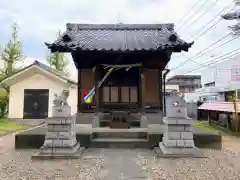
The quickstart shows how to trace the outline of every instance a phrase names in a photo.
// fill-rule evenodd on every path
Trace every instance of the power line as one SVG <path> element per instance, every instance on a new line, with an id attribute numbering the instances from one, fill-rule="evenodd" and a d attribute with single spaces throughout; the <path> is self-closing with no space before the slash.
<path id="1" fill-rule="evenodd" d="M 201 37 L 211 29 L 217 25 L 222 19 L 221 16 L 220 18 L 217 22 L 212 25 L 206 30 L 201 34 L 194 39 L 194 41 L 195 41 Z M 222 9 L 225 10 L 225 9 L 226 8 Z M 233 9 L 232 7 L 231 9 Z"/>
<path id="2" fill-rule="evenodd" d="M 205 66 L 203 66 L 190 70 L 183 73 L 180 74 L 183 75 L 184 75 L 191 72 L 201 69 L 210 65 L 212 65 L 216 64 L 220 62 L 225 62 L 227 58 L 231 58 L 237 55 L 240 55 L 240 52 L 238 52 L 230 56 L 219 60 L 214 62 L 215 63 L 210 63 Z M 225 61 L 220 61 L 223 60 Z"/>
<path id="3" fill-rule="evenodd" d="M 231 42 L 234 40 L 239 38 L 240 36 L 237 36 L 229 40 L 222 44 L 221 44 L 218 46 L 212 49 L 211 49 L 208 51 L 204 53 L 199 56 L 196 57 L 191 60 L 193 62 L 196 64 L 201 64 L 195 61 L 195 60 L 213 51 Z"/>
<path id="4" fill-rule="evenodd" d="M 210 65 L 213 65 L 218 63 L 219 62 L 223 62 L 225 61 L 221 61 L 221 60 L 228 59 L 237 55 L 240 54 L 240 52 L 239 50 L 240 50 L 240 48 L 237 49 L 232 51 L 228 53 L 224 54 L 220 56 L 210 60 L 206 62 L 202 65 L 194 69 L 189 70 L 183 73 L 180 74 L 184 74 L 195 71 L 196 70 L 201 69 Z M 234 51 L 235 53 L 229 56 L 225 57 L 223 57 L 229 54 L 233 53 Z M 218 61 L 211 62 L 213 60 L 216 60 Z M 239 51 L 237 52 L 235 51 Z M 220 59 L 218 60 L 217 59 Z M 209 64 L 206 64 L 207 63 Z"/>
<path id="5" fill-rule="evenodd" d="M 202 29 L 203 29 L 209 24 L 220 16 L 229 6 L 228 4 L 227 6 L 226 6 L 215 16 L 213 18 L 200 28 L 199 28 L 195 34 L 195 35 L 199 33 L 199 31 L 200 33 Z"/>
<path id="6" fill-rule="evenodd" d="M 220 0 L 217 0 L 207 8 L 200 16 L 191 23 L 189 23 L 191 24 L 186 27 L 189 28 L 196 22 L 204 16 L 204 14 L 205 14 L 214 7 L 214 3 L 215 4 Z"/>
<path id="7" fill-rule="evenodd" d="M 177 30 L 178 32 L 190 19 L 194 16 L 189 16 L 191 17 L 187 19 Z M 196 12 L 200 10 L 209 0 L 208 0 L 204 1 L 204 2 L 196 11 Z"/>
<path id="8" fill-rule="evenodd" d="M 210 53 L 210 51 L 212 52 L 213 51 L 231 42 L 234 40 L 239 38 L 240 36 L 237 36 L 229 40 L 222 44 L 221 44 L 218 46 L 212 49 L 209 49 L 211 50 L 206 52 L 195 58 L 193 59 L 195 60 L 209 53 Z"/>
<path id="9" fill-rule="evenodd" d="M 221 41 L 231 34 L 232 33 L 228 34 L 223 37 L 217 41 L 213 43 L 206 48 L 201 51 L 195 55 L 188 59 L 182 63 L 181 63 L 177 66 L 172 69 L 173 70 L 191 61 L 192 61 L 193 58 L 198 55 L 205 51 L 215 44 Z M 196 38 L 195 37 L 194 41 L 198 39 L 208 32 L 211 29 L 218 24 L 221 20 L 220 18 L 218 21 L 211 26 Z M 226 7 L 227 7 L 229 6 L 225 6 L 225 8 L 216 15 L 218 16 L 216 16 L 212 19 L 206 24 L 202 27 L 205 27 L 215 19 L 224 11 L 225 11 Z"/>
<path id="10" fill-rule="evenodd" d="M 186 63 L 190 62 L 191 60 L 197 56 L 211 47 L 224 39 L 230 35 L 230 33 L 226 35 L 222 37 L 222 38 L 211 44 L 207 47 L 202 50 L 193 56 L 189 58 L 185 61 L 181 63 L 177 66 L 171 69 L 172 70 L 174 70 L 178 68 Z"/>
<path id="11" fill-rule="evenodd" d="M 186 14 L 184 14 L 184 15 L 179 21 L 179 23 L 191 12 L 198 3 L 202 1 L 203 0 L 199 0 L 190 8 L 189 12 L 188 10 Z"/>
<path id="12" fill-rule="evenodd" d="M 194 39 L 194 41 L 195 41 L 201 37 L 214 27 L 223 19 L 219 19 L 218 21 L 211 26 L 201 34 Z"/>

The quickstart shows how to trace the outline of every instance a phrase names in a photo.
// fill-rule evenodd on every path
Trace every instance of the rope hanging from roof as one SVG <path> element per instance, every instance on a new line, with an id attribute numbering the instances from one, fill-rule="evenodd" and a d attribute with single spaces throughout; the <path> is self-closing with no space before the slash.
<path id="1" fill-rule="evenodd" d="M 101 86 L 107 78 L 111 73 L 113 70 L 117 70 L 122 68 L 126 68 L 125 71 L 127 71 L 133 67 L 139 67 L 143 65 L 140 63 L 137 64 L 128 64 L 114 65 L 100 64 L 105 68 L 103 69 L 107 69 L 109 68 L 108 72 L 107 72 L 101 80 L 101 81 L 98 82 L 97 88 L 101 87 Z M 90 104 L 92 101 L 95 94 L 95 85 L 91 90 L 84 93 L 84 96 L 83 103 Z M 96 67 L 97 66 L 93 67 L 93 72 L 95 72 L 96 68 Z"/>

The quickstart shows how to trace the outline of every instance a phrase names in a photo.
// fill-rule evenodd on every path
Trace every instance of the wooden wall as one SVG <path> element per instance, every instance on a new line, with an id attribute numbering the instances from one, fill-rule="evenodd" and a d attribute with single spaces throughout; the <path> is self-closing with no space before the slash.
<path id="1" fill-rule="evenodd" d="M 94 86 L 95 77 L 95 73 L 94 73 L 92 68 L 87 68 L 89 69 L 80 69 L 79 71 L 80 75 L 79 76 L 80 80 L 78 81 L 80 81 L 79 88 L 79 106 L 81 102 L 81 105 L 83 101 L 83 94 L 87 91 L 93 88 Z M 93 101 L 93 104 L 95 104 L 95 101 Z M 86 105 L 82 105 L 82 108 L 83 107 Z"/>
<path id="2" fill-rule="evenodd" d="M 161 109 L 162 107 L 162 82 L 161 75 L 162 71 L 158 69 L 152 69 L 142 68 L 142 73 L 145 79 L 143 84 L 142 85 L 144 90 L 142 95 L 145 100 L 144 99 L 146 107 L 147 106 L 151 106 L 156 107 Z M 92 68 L 87 68 L 89 69 L 81 69 L 79 70 L 80 74 L 79 79 L 80 77 L 79 92 L 80 90 L 79 97 L 79 103 L 83 104 L 82 103 L 83 93 L 90 89 L 94 87 L 95 81 L 95 73 Z M 84 110 L 86 105 L 81 105 Z M 92 105 L 96 104 L 94 100 Z M 109 89 L 108 92 L 109 94 Z"/>
<path id="3" fill-rule="evenodd" d="M 148 106 L 155 106 L 162 107 L 162 88 L 161 75 L 161 71 L 158 69 L 148 69 L 144 68 L 143 71 L 144 83 L 142 84 L 144 91 L 143 97 L 145 102 L 145 105 Z"/>

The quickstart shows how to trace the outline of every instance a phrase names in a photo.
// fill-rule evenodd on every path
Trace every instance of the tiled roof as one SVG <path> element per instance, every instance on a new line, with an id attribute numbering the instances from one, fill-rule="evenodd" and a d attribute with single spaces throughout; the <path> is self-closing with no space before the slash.
<path id="1" fill-rule="evenodd" d="M 53 44 L 45 43 L 53 52 L 57 51 L 64 52 L 69 52 L 73 51 L 77 49 L 84 51 L 122 51 L 120 52 L 129 51 L 156 51 L 171 48 L 173 52 L 176 51 L 188 51 L 188 47 L 189 49 L 193 43 L 187 43 L 178 37 L 178 35 L 174 31 L 174 24 L 101 24 L 67 24 L 67 29 L 60 38 L 56 40 Z"/>
<path id="2" fill-rule="evenodd" d="M 73 84 L 77 84 L 77 82 L 71 79 L 64 73 L 50 67 L 38 61 L 34 61 L 31 65 L 25 67 L 20 70 L 12 75 L 12 76 L 19 73 L 20 73 L 25 70 L 33 66 L 37 66 L 42 69 L 47 71 L 67 81 L 68 83 Z M 2 80 L 1 82 L 2 82 L 11 77 L 11 76 L 9 77 L 8 77 Z"/>
<path id="3" fill-rule="evenodd" d="M 65 73 L 52 68 L 38 61 L 33 61 L 35 62 L 31 65 L 36 65 L 41 68 L 49 72 L 54 74 L 59 77 L 67 81 L 72 84 L 76 84 L 78 83 L 74 81 L 68 77 Z"/>
<path id="4" fill-rule="evenodd" d="M 232 103 L 230 102 L 224 102 L 215 101 L 211 102 L 206 102 L 199 106 L 198 109 L 203 110 L 219 111 L 226 112 L 234 112 L 234 107 Z M 236 103 L 238 108 L 237 107 L 237 112 L 240 112 L 239 107 L 240 107 L 240 103 L 238 102 Z"/>

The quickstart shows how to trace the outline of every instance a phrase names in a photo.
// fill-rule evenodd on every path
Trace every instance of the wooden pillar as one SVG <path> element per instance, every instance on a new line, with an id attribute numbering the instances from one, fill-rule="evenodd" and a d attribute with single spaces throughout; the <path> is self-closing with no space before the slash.
<path id="1" fill-rule="evenodd" d="M 163 99 L 162 101 L 163 98 L 162 85 L 163 87 L 162 82 L 162 73 L 161 69 L 158 69 L 158 81 L 159 91 L 158 89 L 159 95 L 159 109 L 162 110 L 163 109 L 162 105 L 163 107 L 163 101 L 162 103 Z"/>
<path id="2" fill-rule="evenodd" d="M 166 91 L 166 78 L 167 74 L 171 71 L 168 69 L 164 69 L 166 70 L 163 75 L 162 78 L 163 76 L 163 106 L 164 114 L 166 117 L 166 95 L 165 97 Z"/>
<path id="3" fill-rule="evenodd" d="M 99 112 L 99 93 L 100 95 L 99 90 L 98 84 L 99 80 L 99 65 L 97 65 L 95 69 L 95 98 L 96 110 L 95 108 L 96 113 Z"/>
<path id="4" fill-rule="evenodd" d="M 78 101 L 77 108 L 78 106 L 77 112 L 82 112 L 82 99 L 81 84 L 81 69 L 78 69 L 78 92 L 77 97 L 78 95 L 77 99 L 78 97 Z"/>
<path id="5" fill-rule="evenodd" d="M 139 106 L 140 112 L 142 109 L 142 86 L 141 81 L 142 83 L 141 78 L 141 68 L 140 66 L 138 73 L 138 82 L 139 80 L 138 84 L 139 82 L 138 87 L 138 94 Z"/>
<path id="6" fill-rule="evenodd" d="M 141 112 L 144 113 L 145 113 L 145 85 L 146 87 L 145 81 L 145 77 L 143 72 L 143 68 L 141 68 L 140 71 L 140 78 L 141 76 L 140 80 L 141 94 Z"/>

